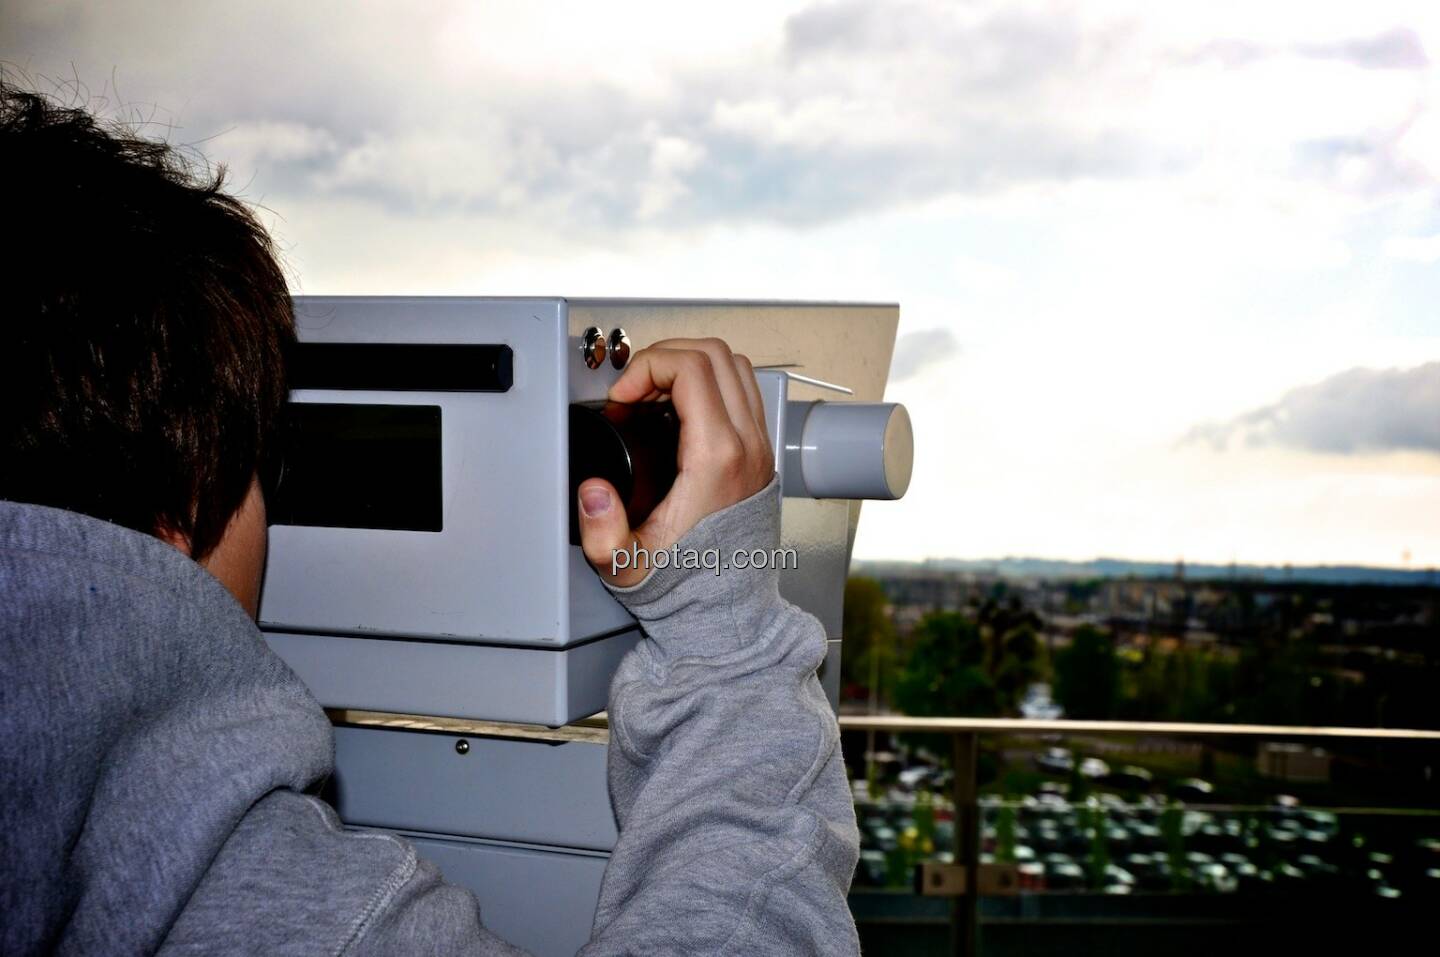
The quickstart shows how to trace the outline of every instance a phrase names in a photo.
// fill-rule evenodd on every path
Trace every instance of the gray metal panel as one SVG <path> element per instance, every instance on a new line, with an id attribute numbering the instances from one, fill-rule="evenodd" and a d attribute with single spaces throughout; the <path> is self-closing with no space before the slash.
<path id="1" fill-rule="evenodd" d="M 275 629 L 562 645 L 585 636 L 573 635 L 568 620 L 568 475 L 565 468 L 567 389 L 560 372 L 568 349 L 564 300 L 522 300 L 346 297 L 296 299 L 298 336 L 305 342 L 504 343 L 514 350 L 513 388 L 504 393 L 457 393 L 296 390 L 294 401 L 440 405 L 442 412 L 444 531 L 438 532 L 275 526 L 270 530 L 270 550 L 260 613 L 262 626 Z M 625 621 L 612 610 L 611 629 Z"/>
<path id="2" fill-rule="evenodd" d="M 409 836 L 421 855 L 438 866 L 448 881 L 470 889 L 479 899 L 482 921 L 493 933 L 539 957 L 572 957 L 589 939 L 607 857 L 550 852 L 482 843 Z"/>
<path id="3" fill-rule="evenodd" d="M 584 742 L 555 743 L 384 729 L 340 727 L 336 729 L 335 806 L 343 821 L 353 824 L 604 851 L 614 847 L 616 830 L 606 785 L 606 745 Z M 459 754 L 455 745 L 463 736 L 468 750 Z"/>
<path id="4" fill-rule="evenodd" d="M 274 527 L 260 617 L 275 646 L 331 706 L 558 724 L 603 708 L 609 677 L 620 656 L 613 644 L 579 645 L 571 658 L 519 657 L 513 645 L 567 646 L 632 624 L 568 540 L 567 403 L 599 397 L 620 374 L 607 363 L 589 370 L 580 359 L 579 338 L 586 326 L 625 327 L 637 349 L 664 337 L 720 335 L 758 364 L 783 366 L 852 388 L 859 401 L 881 398 L 899 312 L 895 306 L 813 303 L 398 297 L 299 298 L 296 302 L 300 336 L 305 341 L 431 342 L 505 342 L 515 349 L 515 386 L 505 394 L 381 393 L 311 390 L 295 395 L 301 401 L 367 401 L 440 404 L 444 421 L 445 532 L 434 533 Z M 837 500 L 787 499 L 782 512 L 782 543 L 797 550 L 799 568 L 781 571 L 781 591 L 788 599 L 818 616 L 830 637 L 839 637 L 843 588 L 859 505 Z M 468 657 L 455 645 L 312 637 L 329 633 L 450 638 L 492 646 Z M 815 387 L 794 381 L 788 390 L 792 399 L 834 397 Z"/>
<path id="5" fill-rule="evenodd" d="M 844 586 L 849 566 L 848 527 L 850 503 L 837 500 L 785 499 L 782 511 L 781 542 L 783 548 L 794 548 L 796 555 L 795 567 L 780 571 L 780 591 L 786 599 L 816 616 L 821 622 L 828 638 L 840 638 L 842 629 Z"/>
<path id="6" fill-rule="evenodd" d="M 661 338 L 684 337 L 690 338 L 721 337 L 737 352 L 747 355 L 755 366 L 790 366 L 807 376 L 853 388 L 856 401 L 881 401 L 888 373 L 899 314 L 898 306 L 885 304 L 821 303 L 745 301 L 584 299 L 569 299 L 569 330 L 572 338 L 592 324 L 606 331 L 618 326 L 626 329 L 636 351 Z"/>
<path id="7" fill-rule="evenodd" d="M 563 653 L 563 695 L 557 697 L 557 714 L 565 714 L 564 720 L 554 726 L 594 714 L 607 707 L 611 680 L 624 654 L 645 638 L 637 628 L 618 635 L 580 645 Z"/>
<path id="8" fill-rule="evenodd" d="M 325 707 L 425 714 L 558 726 L 605 709 L 609 678 L 625 653 L 642 637 L 636 629 L 569 649 L 555 650 L 279 633 L 266 633 L 268 643 L 305 682 Z"/>
<path id="9" fill-rule="evenodd" d="M 838 710 L 838 705 L 840 686 L 840 667 L 842 651 L 842 643 L 840 639 L 832 639 L 827 642 L 827 654 L 818 671 L 819 679 L 833 710 Z"/>
<path id="10" fill-rule="evenodd" d="M 565 571 L 568 577 L 568 590 L 570 597 L 569 611 L 572 635 L 591 636 L 635 625 L 635 620 L 614 598 L 606 589 L 578 546 L 567 546 Z M 565 426 L 568 432 L 568 420 Z"/>

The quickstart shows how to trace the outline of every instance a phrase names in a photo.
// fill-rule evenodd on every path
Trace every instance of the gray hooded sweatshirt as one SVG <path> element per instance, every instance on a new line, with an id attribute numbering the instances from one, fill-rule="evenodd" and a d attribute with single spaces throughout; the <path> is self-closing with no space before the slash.
<path id="1" fill-rule="evenodd" d="M 0 503 L 0 954 L 519 954 L 484 928 L 476 900 L 394 836 L 344 831 L 329 806 L 311 796 L 332 770 L 332 733 L 323 711 L 225 588 L 204 569 L 159 540 L 86 516 L 34 505 Z M 845 897 L 857 858 L 858 838 L 834 721 L 814 674 L 826 647 L 820 623 L 780 598 L 774 571 L 666 568 L 618 594 L 649 635 L 624 661 L 611 688 L 610 792 L 621 835 L 605 875 L 591 940 L 582 954 L 851 954 L 859 947 Z M 768 489 L 702 521 L 681 545 L 699 548 L 773 548 L 778 540 L 778 488 Z"/>

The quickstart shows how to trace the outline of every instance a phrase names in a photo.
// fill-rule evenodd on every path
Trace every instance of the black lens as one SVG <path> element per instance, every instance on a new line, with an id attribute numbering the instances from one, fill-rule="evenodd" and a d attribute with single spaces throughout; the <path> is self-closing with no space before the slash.
<path id="1" fill-rule="evenodd" d="M 606 479 L 615 487 L 624 504 L 631 528 L 641 525 L 669 491 L 676 477 L 680 421 L 670 401 L 658 401 L 629 404 L 612 402 L 575 403 L 570 408 L 569 437 L 572 544 L 579 544 L 577 489 L 584 480 L 595 477 Z"/>

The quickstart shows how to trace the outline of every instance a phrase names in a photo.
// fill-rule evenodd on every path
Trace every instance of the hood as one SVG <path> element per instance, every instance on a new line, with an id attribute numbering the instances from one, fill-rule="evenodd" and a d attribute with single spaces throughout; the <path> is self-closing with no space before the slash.
<path id="1" fill-rule="evenodd" d="M 333 734 L 323 712 L 304 685 L 266 645 L 254 622 L 221 583 L 193 561 L 160 540 L 77 513 L 0 500 L 0 862 L 0 953 L 150 953 L 157 948 L 226 839 L 254 803 L 275 788 L 310 789 L 330 773 Z"/>

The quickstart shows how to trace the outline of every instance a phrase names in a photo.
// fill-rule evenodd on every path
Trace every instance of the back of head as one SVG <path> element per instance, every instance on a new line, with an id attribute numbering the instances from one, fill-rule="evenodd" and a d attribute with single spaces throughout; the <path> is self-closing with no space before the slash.
<path id="1" fill-rule="evenodd" d="M 87 514 L 143 532 L 185 540 L 196 560 L 205 557 L 220 538 L 255 477 L 273 459 L 275 431 L 285 396 L 283 356 L 295 333 L 288 290 L 267 234 L 244 204 L 222 191 L 223 169 L 213 174 L 180 151 L 0 81 L 0 179 L 8 230 L 0 366 L 6 397 L 0 404 L 0 499 L 37 503 Z"/>

